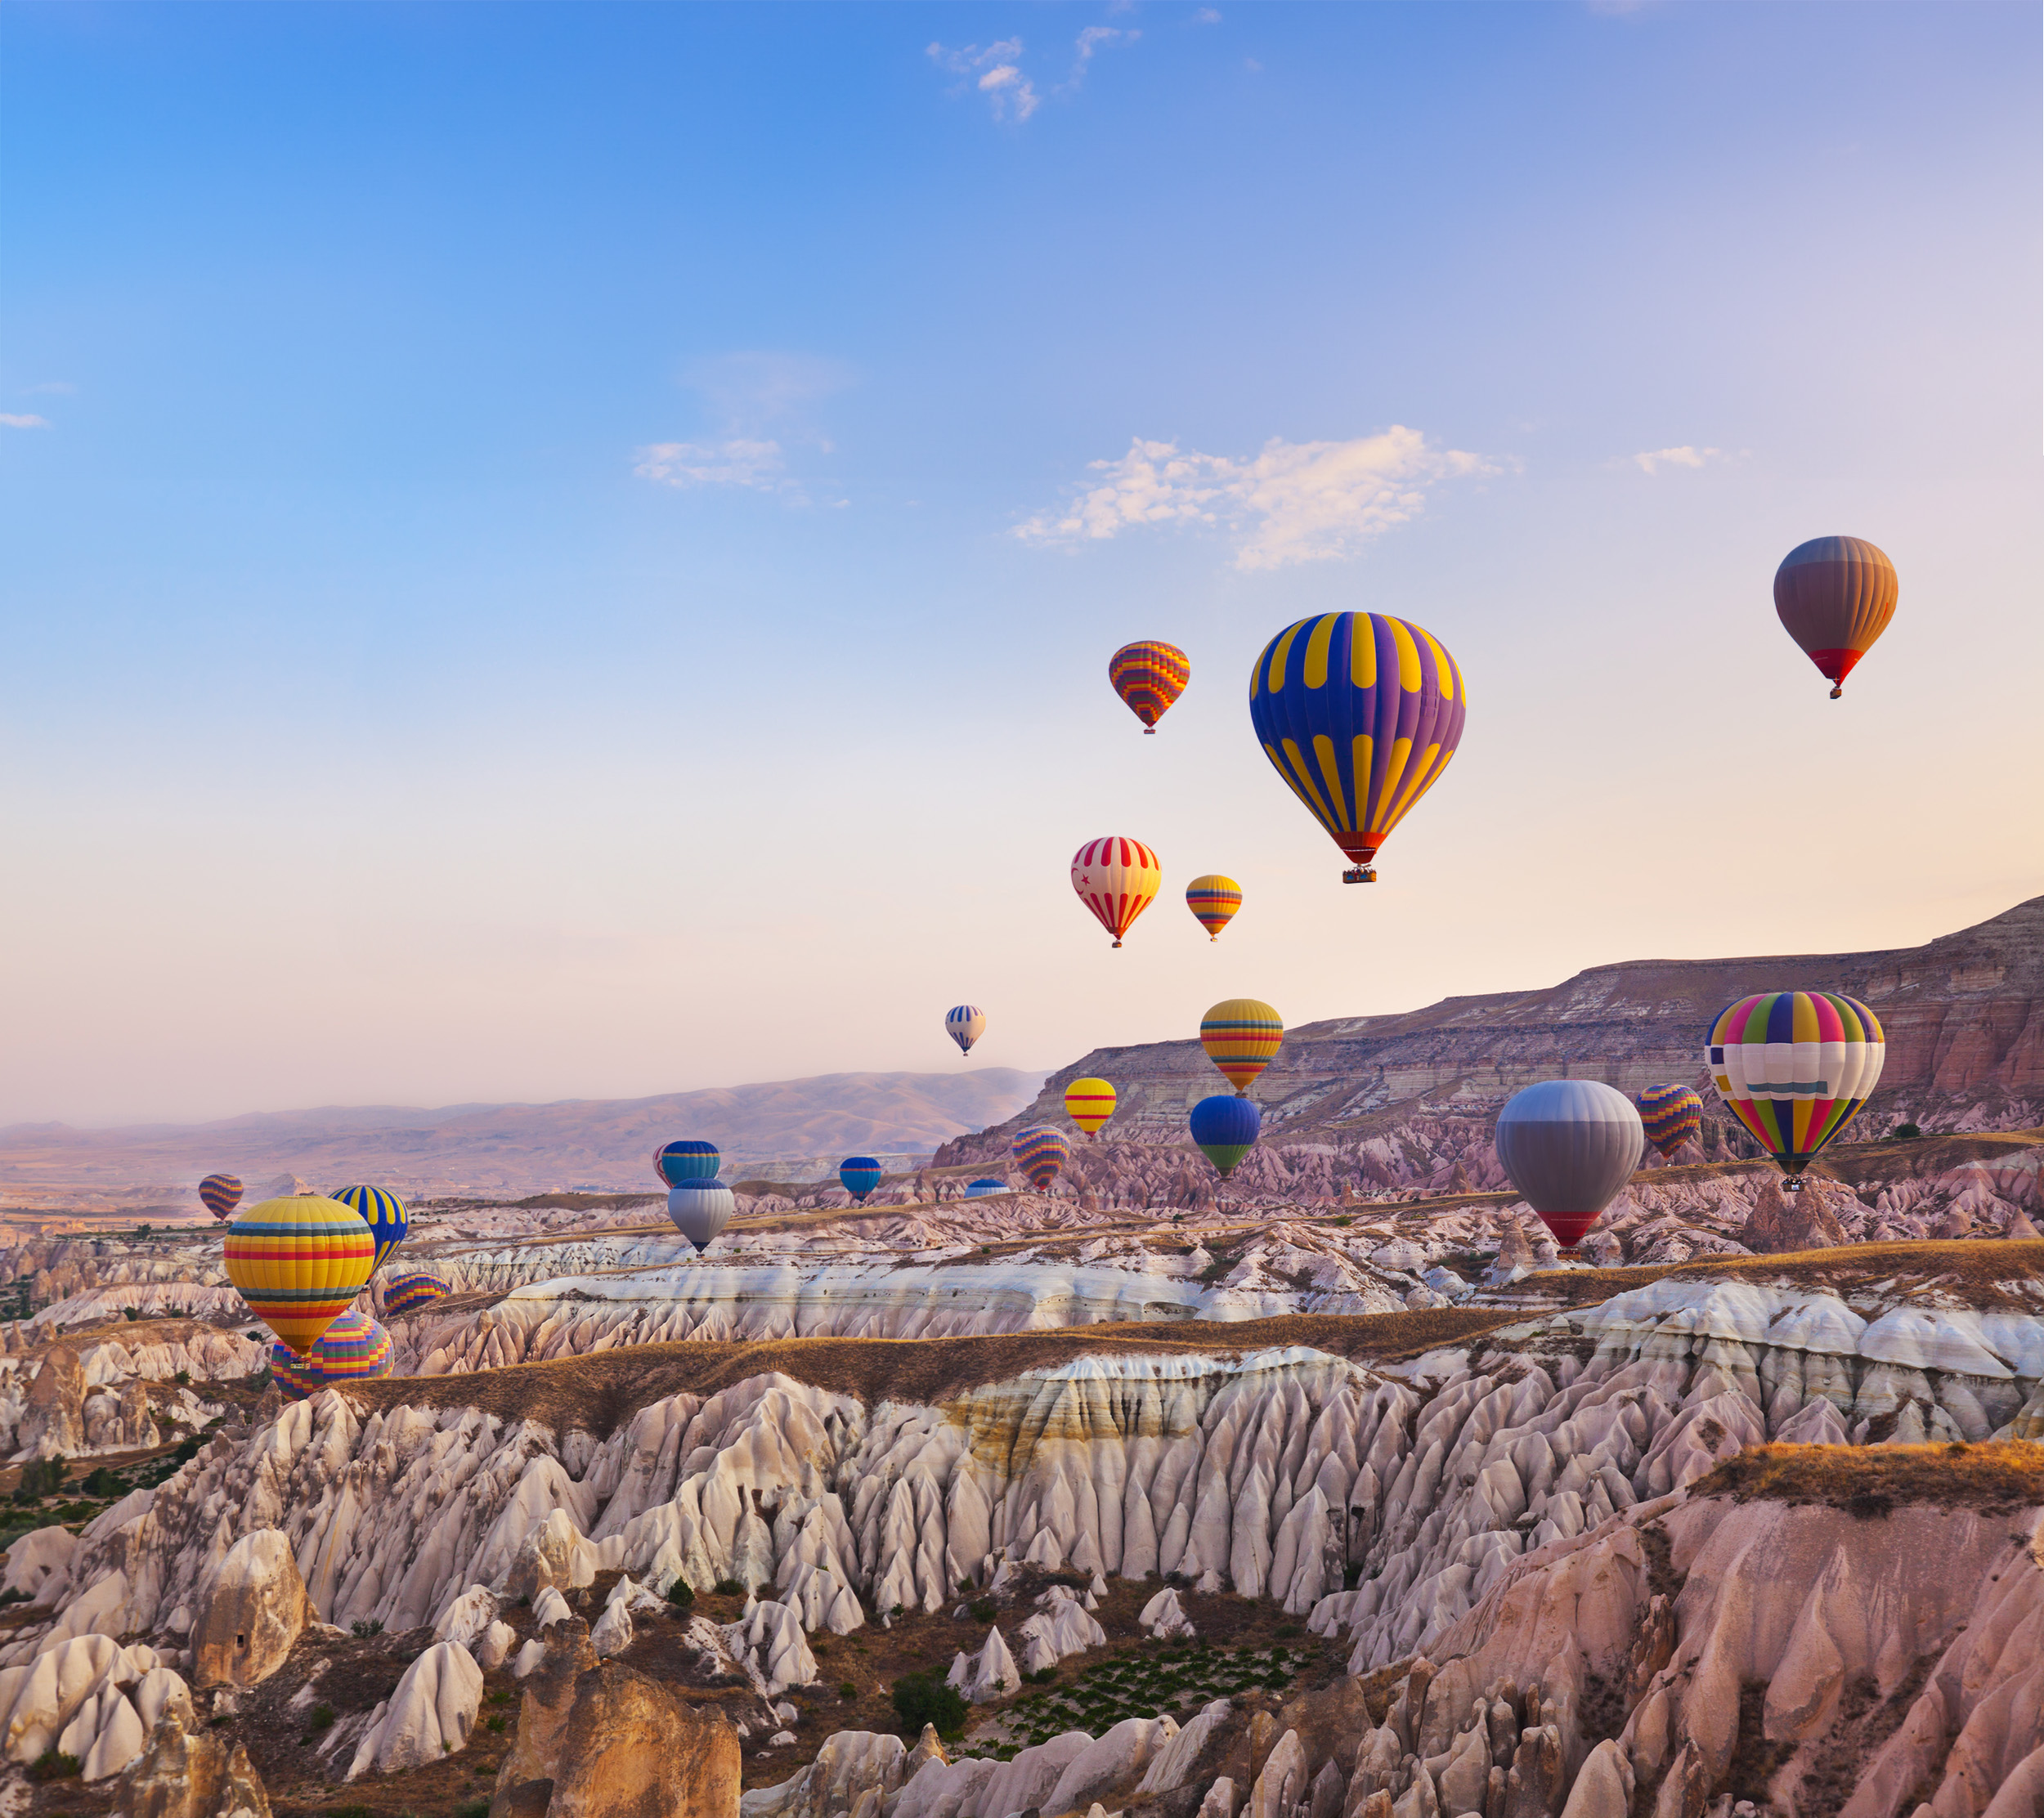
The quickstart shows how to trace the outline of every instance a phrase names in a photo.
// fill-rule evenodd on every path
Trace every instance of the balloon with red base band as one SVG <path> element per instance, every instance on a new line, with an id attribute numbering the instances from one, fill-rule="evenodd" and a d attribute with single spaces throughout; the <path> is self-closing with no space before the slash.
<path id="1" fill-rule="evenodd" d="M 1606 1084 L 1589 1080 L 1552 1080 L 1537 1082 L 1513 1095 L 1499 1115 L 1494 1138 L 1499 1160 L 1515 1186 L 1563 1247 L 1573 1247 L 1638 1170 L 1647 1138 L 1638 1112 L 1629 1098 Z"/>
<path id="2" fill-rule="evenodd" d="M 1840 698 L 1845 680 L 1891 621 L 1898 598 L 1898 576 L 1887 556 L 1873 544 L 1857 537 L 1835 535 L 1816 538 L 1798 546 L 1785 557 L 1774 578 L 1773 595 L 1779 620 L 1832 686 L 1831 698 Z"/>

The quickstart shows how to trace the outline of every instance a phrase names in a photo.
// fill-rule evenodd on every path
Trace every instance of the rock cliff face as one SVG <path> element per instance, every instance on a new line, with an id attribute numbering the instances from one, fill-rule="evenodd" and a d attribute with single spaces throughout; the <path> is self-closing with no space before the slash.
<path id="1" fill-rule="evenodd" d="M 1421 1150 L 1432 1164 L 1487 1153 L 1487 1127 L 1499 1103 L 1523 1085 L 1556 1076 L 1598 1078 L 1628 1092 L 1677 1080 L 1702 1088 L 1711 1117 L 1697 1160 L 1740 1151 L 1699 1064 L 1703 1032 L 1711 1016 L 1745 992 L 1767 988 L 1831 988 L 1865 999 L 1882 1019 L 1889 1048 L 1880 1087 L 1857 1127 L 1869 1136 L 1904 1118 L 1933 1130 L 2013 1130 L 2044 1122 L 2044 897 L 1975 927 L 1915 948 L 1864 954 L 1629 962 L 1592 969 L 1553 988 L 1446 1001 L 1412 1014 L 1336 1019 L 1293 1029 L 1253 1093 L 1264 1108 L 1265 1144 L 1334 1145 L 1365 1180 L 1394 1184 L 1405 1151 Z M 1013 1135 L 1038 1122 L 1065 1127 L 1061 1097 L 1070 1079 L 1094 1073 L 1113 1080 L 1121 1096 L 1109 1132 L 1125 1144 L 1183 1143 L 1184 1117 L 1192 1102 L 1222 1087 L 1196 1040 L 1093 1051 L 1054 1074 L 1026 1111 L 979 1135 L 957 1138 L 937 1152 L 936 1166 L 1003 1160 Z"/>

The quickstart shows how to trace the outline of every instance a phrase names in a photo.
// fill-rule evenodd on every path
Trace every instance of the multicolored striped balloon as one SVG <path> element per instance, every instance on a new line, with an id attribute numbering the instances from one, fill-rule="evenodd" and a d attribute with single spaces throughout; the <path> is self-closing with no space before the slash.
<path id="1" fill-rule="evenodd" d="M 945 1029 L 959 1047 L 961 1055 L 967 1054 L 986 1027 L 987 1019 L 984 1011 L 971 1005 L 960 1005 L 947 1011 L 944 1021 Z"/>
<path id="2" fill-rule="evenodd" d="M 429 1269 L 419 1269 L 387 1278 L 383 1288 L 383 1301 L 385 1317 L 395 1317 L 424 1309 L 437 1302 L 452 1292 L 450 1283 L 438 1272 Z"/>
<path id="3" fill-rule="evenodd" d="M 671 1189 L 687 1180 L 714 1179 L 721 1166 L 721 1154 L 715 1144 L 703 1140 L 677 1140 L 664 1144 L 653 1158 L 658 1175 Z"/>
<path id="4" fill-rule="evenodd" d="M 1090 1138 L 1112 1117 L 1117 1104 L 1117 1094 L 1112 1084 L 1102 1079 L 1089 1077 L 1074 1081 L 1066 1087 L 1064 1101 L 1066 1114 L 1078 1128 Z"/>
<path id="5" fill-rule="evenodd" d="M 1257 1000 L 1237 999 L 1215 1004 L 1201 1021 L 1200 1039 L 1208 1057 L 1243 1096 L 1278 1051 L 1284 1032 L 1280 1017 L 1272 1006 Z"/>
<path id="6" fill-rule="evenodd" d="M 229 1227 L 223 1242 L 225 1270 L 245 1302 L 293 1353 L 303 1358 L 368 1281 L 375 1264 L 375 1242 L 368 1225 L 354 1211 L 331 1198 L 311 1195 L 269 1199 L 243 1211 Z"/>
<path id="7" fill-rule="evenodd" d="M 305 1357 L 297 1356 L 281 1343 L 273 1344 L 271 1353 L 271 1373 L 292 1399 L 303 1399 L 335 1383 L 389 1376 L 394 1363 L 394 1343 L 382 1325 L 351 1309 L 338 1315 Z"/>
<path id="8" fill-rule="evenodd" d="M 1862 539 L 1826 535 L 1798 545 L 1784 559 L 1773 580 L 1773 593 L 1778 619 L 1825 677 L 1833 683 L 1830 698 L 1840 698 L 1844 680 L 1891 621 L 1898 599 L 1899 580 L 1891 562 L 1880 549 Z"/>
<path id="9" fill-rule="evenodd" d="M 1194 1142 L 1225 1180 L 1257 1141 L 1260 1129 L 1260 1113 L 1254 1102 L 1239 1095 L 1217 1095 L 1199 1101 L 1190 1113 L 1189 1126 Z"/>
<path id="10" fill-rule="evenodd" d="M 856 1156 L 845 1158 L 840 1164 L 839 1172 L 840 1184 L 856 1202 L 863 1204 L 866 1198 L 878 1188 L 883 1177 L 883 1171 L 878 1159 L 870 1157 Z"/>
<path id="11" fill-rule="evenodd" d="M 1142 723 L 1146 733 L 1154 734 L 1157 721 L 1180 696 L 1190 679 L 1190 662 L 1185 652 L 1172 644 L 1154 640 L 1141 640 L 1121 647 L 1109 660 L 1109 681 L 1118 695 Z"/>
<path id="12" fill-rule="evenodd" d="M 1080 898 L 1114 937 L 1114 947 L 1119 948 L 1128 929 L 1154 899 L 1161 884 L 1161 871 L 1154 853 L 1140 842 L 1123 836 L 1103 836 L 1088 841 L 1075 855 L 1071 866 L 1072 884 Z"/>
<path id="13" fill-rule="evenodd" d="M 1664 1158 L 1670 1158 L 1683 1143 L 1700 1135 L 1703 1104 L 1697 1092 L 1685 1085 L 1668 1085 L 1649 1088 L 1635 1097 L 1647 1138 Z"/>
<path id="14" fill-rule="evenodd" d="M 1373 881 L 1371 860 L 1401 819 L 1439 778 L 1457 748 L 1465 723 L 1466 692 L 1459 670 L 1444 647 L 1427 631 L 1401 619 L 1367 613 L 1334 613 L 1296 622 L 1266 644 L 1251 673 L 1250 713 L 1256 733 L 1271 763 L 1353 862 L 1344 881 Z"/>
<path id="15" fill-rule="evenodd" d="M 1243 898 L 1239 885 L 1233 880 L 1220 874 L 1208 874 L 1197 878 L 1187 887 L 1186 899 L 1190 910 L 1213 940 L 1217 940 L 1218 933 L 1228 925 L 1240 907 Z"/>
<path id="16" fill-rule="evenodd" d="M 359 1185 L 344 1189 L 331 1196 L 336 1202 L 350 1207 L 368 1224 L 376 1243 L 375 1262 L 379 1267 L 392 1250 L 405 1239 L 408 1228 L 408 1214 L 403 1202 L 396 1195 L 379 1188 Z"/>
<path id="17" fill-rule="evenodd" d="M 1038 1192 L 1047 1193 L 1069 1158 L 1069 1149 L 1063 1136 L 1055 1130 L 1046 1127 L 1024 1132 L 1011 1144 L 1011 1154 L 1016 1165 Z"/>
<path id="18" fill-rule="evenodd" d="M 230 1218 L 243 1197 L 243 1184 L 239 1178 L 223 1174 L 213 1174 L 205 1177 L 199 1185 L 198 1193 L 202 1202 L 217 1220 L 225 1220 Z"/>
<path id="19" fill-rule="evenodd" d="M 1708 1034 L 1705 1059 L 1722 1099 L 1795 1187 L 1803 1171 L 1853 1117 L 1877 1086 L 1885 1059 L 1885 1037 L 1878 1019 L 1865 1004 L 1840 993 L 1800 992 L 1762 992 L 1740 999 L 1715 1018 Z"/>

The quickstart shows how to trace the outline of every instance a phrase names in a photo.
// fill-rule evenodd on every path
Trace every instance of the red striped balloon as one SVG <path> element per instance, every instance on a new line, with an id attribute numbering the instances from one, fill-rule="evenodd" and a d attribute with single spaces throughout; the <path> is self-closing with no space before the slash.
<path id="1" fill-rule="evenodd" d="M 1161 884 L 1161 870 L 1154 853 L 1140 842 L 1125 836 L 1110 835 L 1088 840 L 1072 861 L 1071 880 L 1076 893 L 1114 938 L 1114 947 L 1121 947 L 1123 934 L 1154 899 Z"/>

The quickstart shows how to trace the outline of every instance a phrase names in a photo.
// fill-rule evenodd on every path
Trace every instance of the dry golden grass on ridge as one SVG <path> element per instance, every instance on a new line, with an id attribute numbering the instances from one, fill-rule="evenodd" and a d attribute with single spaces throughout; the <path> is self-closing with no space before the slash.
<path id="1" fill-rule="evenodd" d="M 1866 1518 L 1884 1515 L 1897 1506 L 1918 1505 L 2003 1515 L 2044 1503 L 2044 1446 L 2023 1440 L 1980 1443 L 1864 1447 L 1770 1444 L 1746 1449 L 1689 1485 L 1692 1499 L 1724 1494 L 1740 1502 L 1761 1500 L 1831 1506 Z"/>

